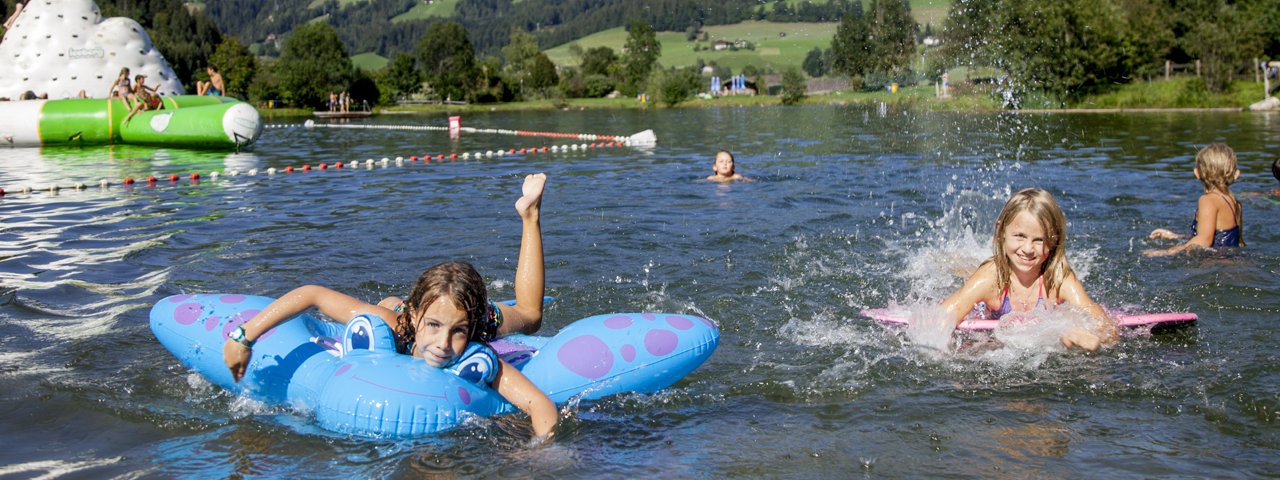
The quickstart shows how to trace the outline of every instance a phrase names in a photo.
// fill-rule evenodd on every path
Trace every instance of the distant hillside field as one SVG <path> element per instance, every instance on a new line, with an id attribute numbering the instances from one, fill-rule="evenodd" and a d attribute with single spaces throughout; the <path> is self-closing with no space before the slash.
<path id="1" fill-rule="evenodd" d="M 407 12 L 394 17 L 390 20 L 394 23 L 406 21 L 427 19 L 433 17 L 450 17 L 454 15 L 456 6 L 459 0 L 420 0 L 416 5 Z"/>
<path id="2" fill-rule="evenodd" d="M 779 23 L 755 21 L 732 25 L 703 27 L 710 40 L 696 42 L 704 48 L 697 52 L 693 52 L 694 42 L 687 41 L 684 33 L 660 32 L 657 37 L 662 46 L 662 54 L 658 62 L 667 67 L 682 67 L 695 65 L 699 58 L 731 69 L 736 72 L 747 65 L 753 65 L 760 68 L 767 67 L 780 72 L 791 66 L 799 67 L 807 53 L 815 47 L 823 49 L 829 48 L 838 23 Z M 627 37 L 625 29 L 620 27 L 600 32 L 573 42 L 581 46 L 584 51 L 594 47 L 607 46 L 620 54 Z M 559 66 L 575 66 L 581 61 L 569 54 L 569 45 L 562 45 L 546 51 L 549 58 Z M 714 51 L 709 46 L 717 40 L 733 41 L 745 40 L 755 45 L 754 50 Z"/>
<path id="3" fill-rule="evenodd" d="M 384 68 L 388 65 L 389 59 L 372 52 L 367 52 L 351 56 L 350 58 L 354 66 L 367 72 Z"/>

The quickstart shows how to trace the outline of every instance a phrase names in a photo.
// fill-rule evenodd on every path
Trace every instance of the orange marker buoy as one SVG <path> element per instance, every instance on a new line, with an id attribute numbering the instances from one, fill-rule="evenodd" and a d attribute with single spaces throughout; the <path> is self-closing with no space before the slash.
<path id="1" fill-rule="evenodd" d="M 194 173 L 194 172 L 190 174 L 190 180 L 195 181 L 199 180 L 201 177 L 199 173 Z"/>
<path id="2" fill-rule="evenodd" d="M 172 182 L 174 182 L 178 180 L 179 178 L 180 177 L 176 174 L 172 174 L 169 176 L 169 180 Z"/>
<path id="3" fill-rule="evenodd" d="M 149 183 L 155 183 L 157 180 L 155 176 L 148 176 L 147 181 Z"/>
<path id="4" fill-rule="evenodd" d="M 458 157 L 457 153 L 451 153 L 450 156 L 451 159 L 456 159 Z"/>
<path id="5" fill-rule="evenodd" d="M 321 170 L 327 170 L 328 166 L 327 164 L 323 163 L 322 163 L 318 165 L 318 168 Z"/>
<path id="6" fill-rule="evenodd" d="M 294 167 L 292 166 L 287 166 L 284 171 L 287 173 L 291 173 L 294 171 Z"/>
<path id="7" fill-rule="evenodd" d="M 122 183 L 126 185 L 131 185 L 135 183 L 134 179 L 130 177 L 127 177 L 123 179 Z"/>
<path id="8" fill-rule="evenodd" d="M 307 164 L 303 166 L 302 170 L 305 171 L 309 171 L 311 170 L 311 166 L 308 164 Z"/>
<path id="9" fill-rule="evenodd" d="M 339 169 L 343 168 L 344 165 L 343 162 L 337 162 L 334 164 L 334 168 Z"/>

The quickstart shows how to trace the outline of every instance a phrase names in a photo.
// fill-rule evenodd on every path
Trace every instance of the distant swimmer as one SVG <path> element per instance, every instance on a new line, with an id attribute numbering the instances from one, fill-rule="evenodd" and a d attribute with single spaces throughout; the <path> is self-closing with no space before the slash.
<path id="1" fill-rule="evenodd" d="M 740 174 L 735 171 L 735 162 L 733 154 L 726 150 L 719 150 L 716 155 L 713 166 L 713 174 L 705 179 L 707 180 L 722 183 L 737 181 L 752 181 L 751 179 Z"/>

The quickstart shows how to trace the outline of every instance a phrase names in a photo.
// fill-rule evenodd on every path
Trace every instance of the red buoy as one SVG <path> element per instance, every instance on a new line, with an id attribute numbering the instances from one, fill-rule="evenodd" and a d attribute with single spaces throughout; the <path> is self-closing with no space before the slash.
<path id="1" fill-rule="evenodd" d="M 294 171 L 294 167 L 292 166 L 287 166 L 284 171 L 287 173 L 291 173 Z"/>
<path id="2" fill-rule="evenodd" d="M 155 176 L 148 176 L 147 180 L 149 184 L 150 183 L 155 183 L 157 180 Z"/>
<path id="3" fill-rule="evenodd" d="M 200 179 L 201 177 L 199 173 L 194 172 L 190 174 L 190 180 L 195 181 Z"/>
<path id="4" fill-rule="evenodd" d="M 302 167 L 303 171 L 309 171 L 311 170 L 311 166 L 308 164 L 307 164 Z"/>
<path id="5" fill-rule="evenodd" d="M 123 179 L 122 183 L 126 185 L 131 185 L 135 183 L 134 179 L 130 177 L 127 177 Z"/>
<path id="6" fill-rule="evenodd" d="M 323 163 L 322 163 L 317 167 L 321 170 L 327 170 L 328 166 L 327 164 Z"/>

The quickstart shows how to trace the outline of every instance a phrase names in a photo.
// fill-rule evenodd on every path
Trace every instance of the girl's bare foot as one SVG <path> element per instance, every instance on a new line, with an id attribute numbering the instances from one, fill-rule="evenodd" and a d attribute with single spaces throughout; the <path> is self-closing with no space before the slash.
<path id="1" fill-rule="evenodd" d="M 522 197 L 517 200 L 515 207 L 520 216 L 525 219 L 536 219 L 540 206 L 542 196 L 546 181 L 546 174 L 539 173 L 526 176 L 522 188 Z"/>

